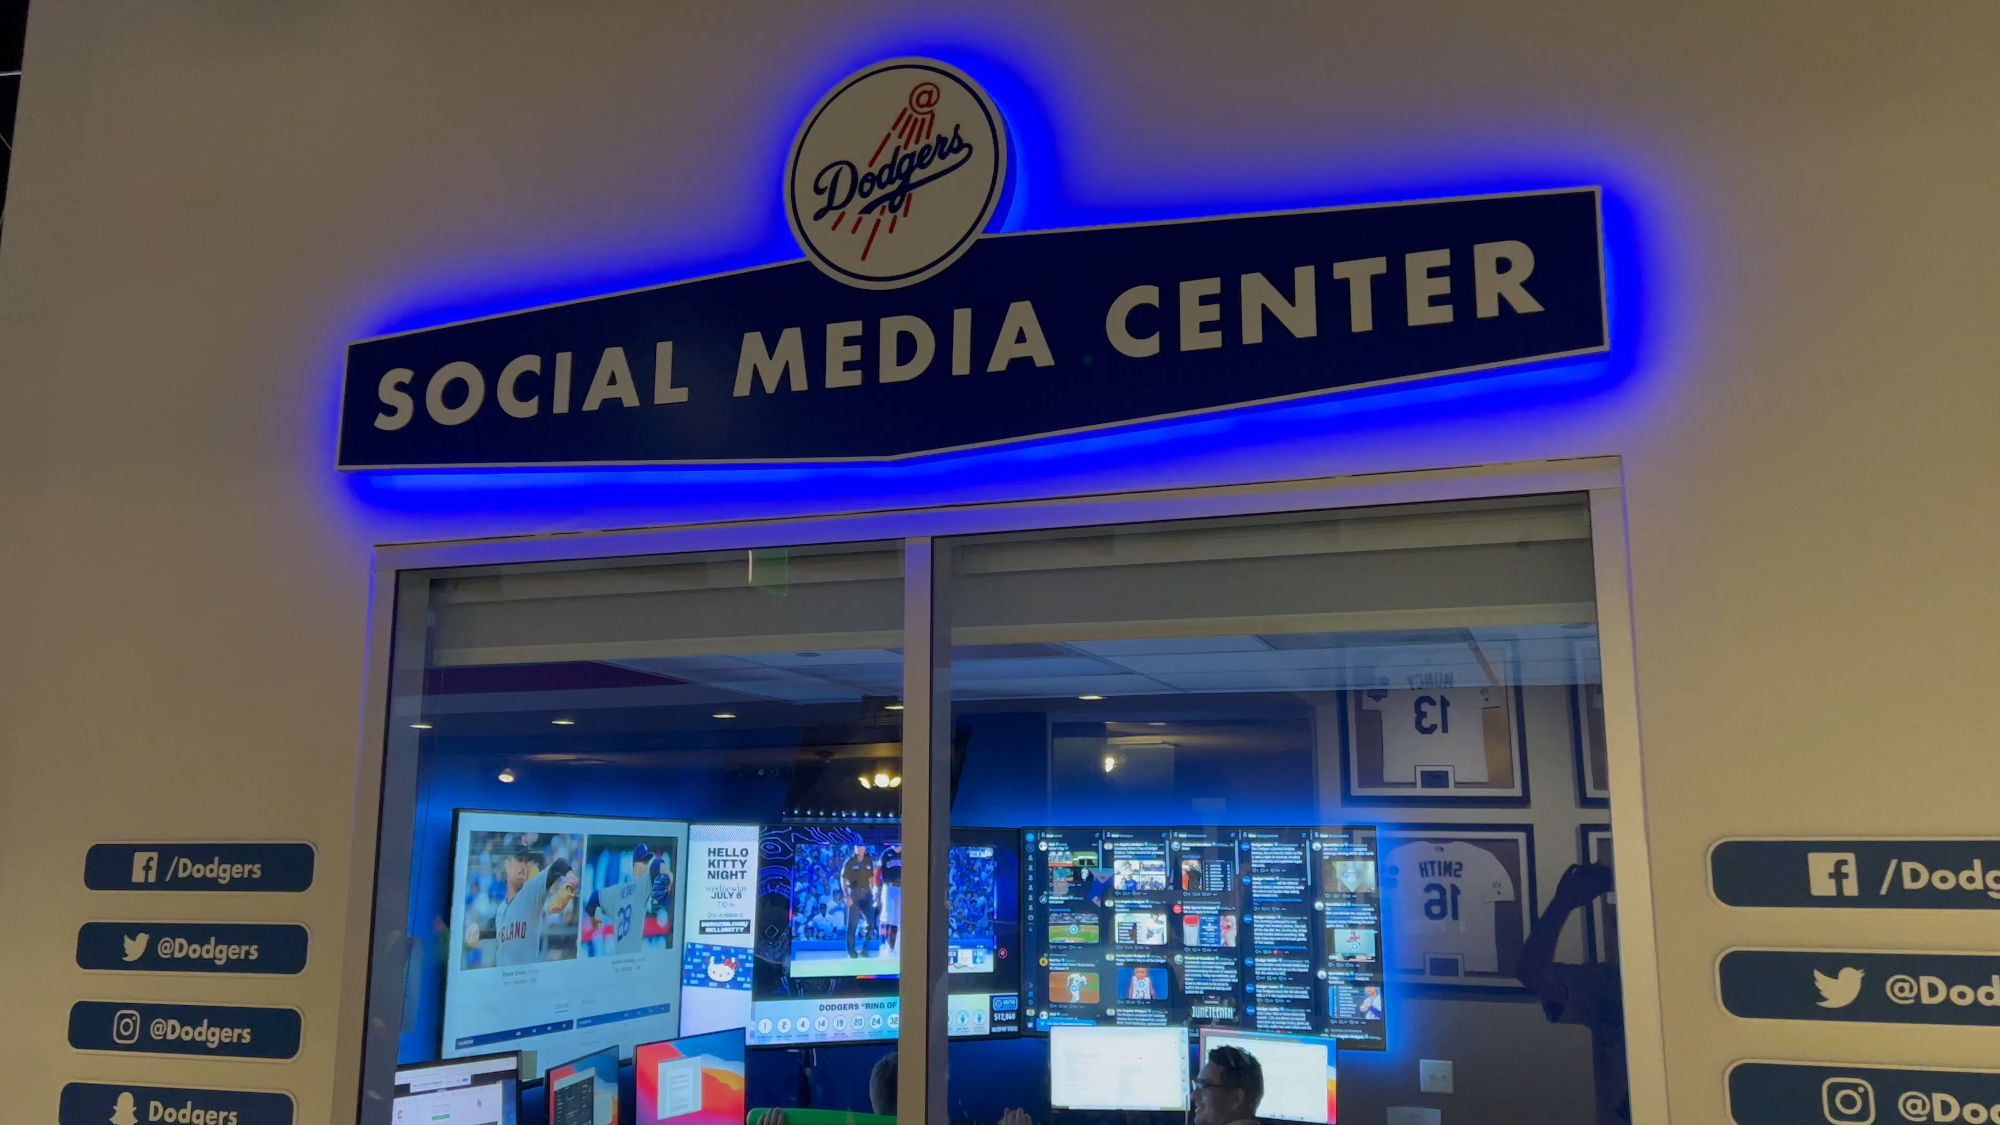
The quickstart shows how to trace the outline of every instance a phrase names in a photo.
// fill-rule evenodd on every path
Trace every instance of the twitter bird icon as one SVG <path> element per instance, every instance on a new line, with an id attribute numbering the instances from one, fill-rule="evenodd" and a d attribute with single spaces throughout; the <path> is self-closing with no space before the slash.
<path id="1" fill-rule="evenodd" d="M 136 961 L 145 955 L 150 936 L 148 932 L 142 932 L 135 935 L 130 935 L 123 938 L 123 958 L 127 963 Z"/>
<path id="2" fill-rule="evenodd" d="M 1862 969 L 1851 967 L 1841 968 L 1836 976 L 1829 976 L 1814 969 L 1814 981 L 1821 998 L 1818 1002 L 1819 1007 L 1832 1009 L 1843 1008 L 1851 1004 L 1859 995 L 1865 973 Z"/>

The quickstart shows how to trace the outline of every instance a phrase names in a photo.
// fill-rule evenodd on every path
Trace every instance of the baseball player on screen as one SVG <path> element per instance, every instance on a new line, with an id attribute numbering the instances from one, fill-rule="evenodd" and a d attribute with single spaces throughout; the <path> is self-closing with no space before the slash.
<path id="1" fill-rule="evenodd" d="M 498 914 L 498 965 L 532 964 L 544 959 L 547 952 L 547 925 L 551 916 L 560 916 L 573 900 L 580 880 L 566 859 L 560 858 L 545 867 L 545 854 L 535 846 L 534 837 L 524 836 L 522 845 L 504 861 L 508 895 Z"/>

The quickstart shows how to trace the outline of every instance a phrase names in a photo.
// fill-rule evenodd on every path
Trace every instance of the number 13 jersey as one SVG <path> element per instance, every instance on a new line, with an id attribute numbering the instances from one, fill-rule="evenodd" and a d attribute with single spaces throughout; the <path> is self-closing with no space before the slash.
<path id="1" fill-rule="evenodd" d="M 1363 692 L 1361 708 L 1380 715 L 1382 735 L 1382 780 L 1386 783 L 1415 784 L 1418 768 L 1451 766 L 1455 784 L 1489 782 L 1484 715 L 1486 708 L 1501 706 L 1498 690 L 1491 688 L 1451 688 L 1386 692 L 1379 701 Z"/>
<path id="2" fill-rule="evenodd" d="M 1384 864 L 1384 892 L 1389 904 L 1391 945 L 1389 969 L 1424 973 L 1429 956 L 1458 957 L 1461 973 L 1492 973 L 1500 970 L 1495 931 L 1495 903 L 1516 901 L 1515 879 L 1491 852 L 1463 841 L 1446 844 L 1422 841 L 1401 844 L 1389 853 Z"/>

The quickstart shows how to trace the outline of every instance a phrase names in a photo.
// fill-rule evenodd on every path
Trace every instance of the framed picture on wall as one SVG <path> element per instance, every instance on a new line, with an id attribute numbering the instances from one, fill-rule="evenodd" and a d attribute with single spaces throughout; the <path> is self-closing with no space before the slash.
<path id="1" fill-rule="evenodd" d="M 1595 900 L 1585 918 L 1587 950 L 1591 960 L 1613 962 L 1618 961 L 1617 891 L 1612 892 Z M 1579 827 L 1579 855 L 1583 863 L 1613 866 L 1613 846 L 1610 826 L 1585 824 Z"/>
<path id="2" fill-rule="evenodd" d="M 1379 843 L 1387 957 L 1384 966 L 1389 979 L 1402 983 L 1472 989 L 1519 989 L 1512 971 L 1538 911 L 1531 825 L 1381 825 Z"/>
<path id="3" fill-rule="evenodd" d="M 1606 747 L 1603 689 L 1601 684 L 1577 684 L 1570 687 L 1572 739 L 1575 751 L 1577 797 L 1581 807 L 1603 808 L 1609 805 L 1608 758 Z"/>
<path id="4" fill-rule="evenodd" d="M 1518 687 L 1484 684 L 1464 687 L 1368 688 L 1342 692 L 1342 752 L 1344 797 L 1359 803 L 1447 805 L 1526 805 L 1529 800 L 1521 695 Z"/>

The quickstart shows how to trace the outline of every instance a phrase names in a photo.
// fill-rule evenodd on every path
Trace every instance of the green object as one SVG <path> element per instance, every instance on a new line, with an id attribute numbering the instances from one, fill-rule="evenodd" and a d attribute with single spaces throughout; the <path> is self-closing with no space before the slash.
<path id="1" fill-rule="evenodd" d="M 796 1109 L 787 1108 L 783 1110 L 785 1125 L 895 1125 L 896 1117 L 890 1116 L 806 1108 Z M 764 1118 L 773 1111 L 767 1108 L 756 1108 L 746 1113 L 746 1125 L 763 1125 Z"/>
<path id="2" fill-rule="evenodd" d="M 784 548 L 753 549 L 748 552 L 748 580 L 751 587 L 769 594 L 782 597 L 788 595 L 789 577 L 789 551 Z"/>

